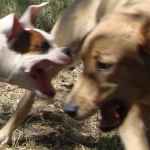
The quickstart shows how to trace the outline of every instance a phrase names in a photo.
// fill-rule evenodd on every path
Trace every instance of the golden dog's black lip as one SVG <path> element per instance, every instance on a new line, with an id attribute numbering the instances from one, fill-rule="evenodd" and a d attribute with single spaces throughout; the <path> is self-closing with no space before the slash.
<path id="1" fill-rule="evenodd" d="M 125 104 L 119 99 L 114 99 L 110 101 L 109 101 L 102 106 L 101 109 L 101 117 L 102 115 L 101 123 L 100 127 L 101 131 L 106 132 L 110 131 L 116 128 L 121 125 L 127 113 L 127 108 Z"/>

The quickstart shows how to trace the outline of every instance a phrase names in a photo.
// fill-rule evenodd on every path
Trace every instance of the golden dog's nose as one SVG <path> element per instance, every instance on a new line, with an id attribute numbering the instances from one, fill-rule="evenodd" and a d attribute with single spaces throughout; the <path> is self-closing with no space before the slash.
<path id="1" fill-rule="evenodd" d="M 70 116 L 74 118 L 76 116 L 78 108 L 78 106 L 74 104 L 67 104 L 64 109 L 64 112 L 68 114 Z"/>

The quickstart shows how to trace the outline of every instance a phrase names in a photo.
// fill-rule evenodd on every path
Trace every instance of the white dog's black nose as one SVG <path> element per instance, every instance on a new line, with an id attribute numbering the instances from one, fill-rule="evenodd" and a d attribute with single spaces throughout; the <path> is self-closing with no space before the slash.
<path id="1" fill-rule="evenodd" d="M 69 116 L 74 117 L 76 116 L 78 108 L 78 106 L 74 104 L 67 104 L 64 109 L 64 112 L 68 114 Z"/>
<path id="2" fill-rule="evenodd" d="M 69 48 L 64 48 L 63 52 L 68 56 L 71 57 L 71 49 Z"/>

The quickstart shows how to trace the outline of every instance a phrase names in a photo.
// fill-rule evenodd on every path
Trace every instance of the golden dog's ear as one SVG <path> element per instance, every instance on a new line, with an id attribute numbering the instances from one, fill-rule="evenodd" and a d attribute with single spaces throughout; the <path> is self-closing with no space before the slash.
<path id="1" fill-rule="evenodd" d="M 149 15 L 150 17 L 150 2 L 144 2 L 143 4 L 142 0 L 140 3 L 139 1 L 136 5 L 135 2 L 129 2 L 126 4 L 122 6 L 124 7 L 117 7 L 115 11 L 118 12 L 129 14 L 134 15 L 148 16 Z"/>
<path id="2" fill-rule="evenodd" d="M 140 51 L 141 52 L 145 52 L 150 54 L 150 2 L 138 2 L 137 4 L 131 5 L 132 3 L 132 2 L 128 4 L 123 8 L 118 9 L 115 11 L 131 15 L 132 16 L 138 21 L 139 21 L 140 27 L 140 34 L 138 35 L 139 37 L 139 42 L 138 40 L 139 47 L 138 47 Z"/>
<path id="3" fill-rule="evenodd" d="M 141 32 L 141 38 L 140 39 L 142 40 L 139 40 L 139 45 L 138 50 L 139 48 L 140 52 L 143 52 L 141 53 L 145 52 L 149 54 L 150 54 L 150 17 L 149 17 L 145 19 L 143 23 L 142 21 L 142 25 L 140 30 Z"/>

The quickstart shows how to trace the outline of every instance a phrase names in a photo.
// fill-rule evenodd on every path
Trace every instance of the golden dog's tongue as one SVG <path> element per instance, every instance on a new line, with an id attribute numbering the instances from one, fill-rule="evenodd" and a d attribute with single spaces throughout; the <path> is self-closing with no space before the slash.
<path id="1" fill-rule="evenodd" d="M 120 114 L 118 113 L 116 109 L 112 103 L 107 103 L 109 104 L 105 104 L 105 106 L 103 106 L 101 110 L 101 114 L 102 118 L 101 123 L 102 124 L 107 127 L 114 127 L 120 124 L 121 122 L 120 118 Z"/>

